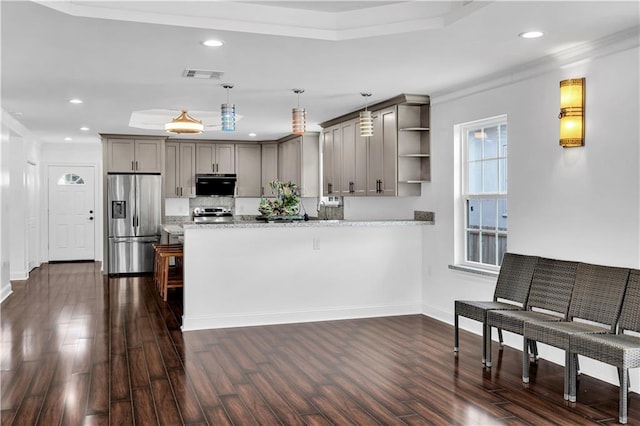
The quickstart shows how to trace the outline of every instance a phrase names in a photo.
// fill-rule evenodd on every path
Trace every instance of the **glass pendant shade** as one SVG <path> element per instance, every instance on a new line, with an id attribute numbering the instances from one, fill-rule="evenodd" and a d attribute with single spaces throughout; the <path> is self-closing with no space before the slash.
<path id="1" fill-rule="evenodd" d="M 176 118 L 172 119 L 170 123 L 165 123 L 165 129 L 168 133 L 181 134 L 198 134 L 203 132 L 204 128 L 202 121 L 193 118 L 189 116 L 186 110 L 182 110 L 180 115 Z"/>
<path id="2" fill-rule="evenodd" d="M 296 135 L 303 135 L 306 130 L 306 113 L 304 108 L 297 107 L 292 109 L 292 133 Z"/>
<path id="3" fill-rule="evenodd" d="M 360 112 L 359 119 L 360 135 L 363 137 L 368 137 L 373 136 L 373 120 L 371 115 L 371 111 L 366 110 Z"/>
<path id="4" fill-rule="evenodd" d="M 222 131 L 227 132 L 234 132 L 236 129 L 236 123 L 235 105 L 233 104 L 226 103 L 221 105 L 221 113 L 222 127 Z"/>
<path id="5" fill-rule="evenodd" d="M 584 106 L 585 98 L 584 94 L 585 84 L 585 78 L 564 80 L 560 82 L 560 112 L 559 116 L 560 122 L 560 145 L 564 147 L 578 147 L 584 145 Z"/>

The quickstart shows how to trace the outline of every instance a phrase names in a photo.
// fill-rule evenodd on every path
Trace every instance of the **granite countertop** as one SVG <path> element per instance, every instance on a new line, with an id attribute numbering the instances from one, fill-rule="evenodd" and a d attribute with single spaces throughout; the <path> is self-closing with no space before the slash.
<path id="1" fill-rule="evenodd" d="M 248 221 L 246 219 L 229 223 L 184 223 L 182 227 L 187 229 L 232 228 L 276 228 L 280 227 L 284 228 L 291 227 L 295 228 L 304 227 L 368 227 L 391 226 L 416 226 L 433 225 L 434 221 L 414 220 L 316 220 L 302 221 L 280 222 Z"/>
<path id="2" fill-rule="evenodd" d="M 162 229 L 163 231 L 173 235 L 184 235 L 184 229 L 182 225 L 182 223 L 168 223 L 162 225 Z"/>

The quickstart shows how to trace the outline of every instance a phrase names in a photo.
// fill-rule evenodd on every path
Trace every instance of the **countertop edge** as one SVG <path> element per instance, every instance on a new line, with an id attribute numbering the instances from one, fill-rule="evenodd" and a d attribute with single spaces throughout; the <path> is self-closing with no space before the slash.
<path id="1" fill-rule="evenodd" d="M 233 228 L 293 228 L 316 227 L 370 227 L 393 226 L 416 226 L 433 225 L 434 221 L 406 220 L 312 220 L 308 221 L 280 222 L 256 222 L 242 221 L 231 223 L 215 223 L 211 224 L 203 223 L 182 223 L 183 229 L 203 229 L 222 228 L 226 229 Z"/>

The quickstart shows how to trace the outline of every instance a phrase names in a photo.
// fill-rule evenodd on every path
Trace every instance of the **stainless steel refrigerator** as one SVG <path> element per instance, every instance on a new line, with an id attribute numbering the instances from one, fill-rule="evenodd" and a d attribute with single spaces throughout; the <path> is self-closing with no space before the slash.
<path id="1" fill-rule="evenodd" d="M 109 174 L 107 180 L 108 202 L 108 243 L 109 261 L 108 274 L 135 273 L 153 272 L 154 263 L 154 252 L 152 244 L 160 241 L 161 235 L 161 176 L 157 174 Z"/>

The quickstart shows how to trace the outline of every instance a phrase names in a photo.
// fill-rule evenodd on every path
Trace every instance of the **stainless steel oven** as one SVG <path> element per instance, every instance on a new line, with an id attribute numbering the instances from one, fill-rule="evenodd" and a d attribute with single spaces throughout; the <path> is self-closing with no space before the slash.
<path id="1" fill-rule="evenodd" d="M 221 207 L 204 208 L 200 207 L 196 207 L 193 211 L 193 219 L 195 223 L 233 223 L 233 216 L 231 210 L 227 208 Z"/>

